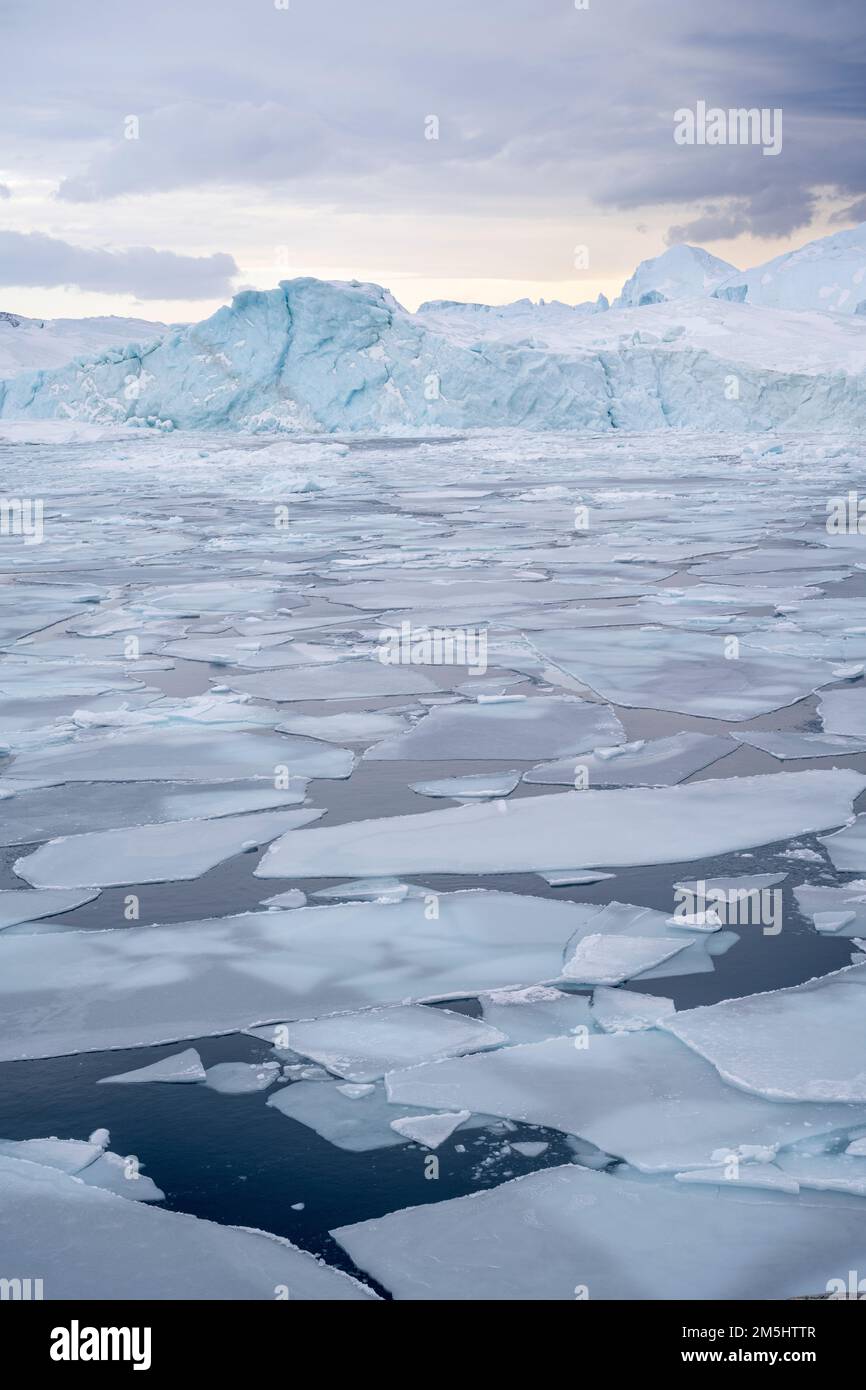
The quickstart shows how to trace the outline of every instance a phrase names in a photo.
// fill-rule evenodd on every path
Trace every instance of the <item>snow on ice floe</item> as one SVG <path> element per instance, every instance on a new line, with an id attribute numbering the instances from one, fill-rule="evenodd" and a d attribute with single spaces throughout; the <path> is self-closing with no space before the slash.
<path id="1" fill-rule="evenodd" d="M 109 1136 L 106 1130 L 95 1131 L 88 1142 L 53 1138 L 22 1141 L 0 1141 L 0 1158 L 16 1159 L 44 1166 L 75 1177 L 82 1183 L 113 1192 L 132 1201 L 154 1202 L 163 1201 L 165 1195 L 148 1176 L 141 1171 L 142 1165 L 136 1157 L 128 1158 L 107 1150 Z"/>
<path id="2" fill-rule="evenodd" d="M 772 1100 L 866 1102 L 866 1067 L 863 1060 L 866 1047 L 866 969 L 860 964 L 794 987 L 734 999 L 677 1013 L 661 1025 L 709 1061 L 728 1084 Z"/>
<path id="3" fill-rule="evenodd" d="M 811 918 L 816 931 L 846 937 L 866 937 L 866 879 L 860 879 L 838 886 L 804 884 L 794 889 L 794 895 L 801 913 Z"/>
<path id="4" fill-rule="evenodd" d="M 374 659 L 359 658 L 316 667 L 302 667 L 245 675 L 230 674 L 226 679 L 231 689 L 278 703 L 314 700 L 341 700 L 431 693 L 442 688 L 438 682 L 413 666 L 388 666 Z M 441 668 L 427 667 L 431 673 Z"/>
<path id="5" fill-rule="evenodd" d="M 407 1005 L 331 1016 L 285 1024 L 287 1044 L 290 1048 L 322 1065 L 330 1072 L 348 1081 L 364 1083 L 381 1079 L 389 1070 L 500 1045 L 507 1041 L 505 1035 L 488 1024 L 462 1014 L 420 1005 Z"/>
<path id="6" fill-rule="evenodd" d="M 625 732 L 610 707 L 576 699 L 527 697 L 519 702 L 464 704 L 434 709 L 408 732 L 391 737 L 366 750 L 365 758 L 373 760 L 391 759 L 428 760 L 519 758 L 525 760 L 583 752 L 604 742 L 625 741 Z"/>
<path id="7" fill-rule="evenodd" d="M 104 736 L 93 736 L 43 750 L 18 755 L 4 773 L 13 791 L 15 782 L 24 781 L 31 787 L 57 785 L 67 782 L 143 781 L 175 781 L 208 782 L 241 779 L 267 779 L 274 783 L 275 769 L 285 767 L 288 774 L 340 779 L 350 776 L 354 761 L 352 753 L 311 739 L 283 735 L 165 727 L 153 731 L 123 730 Z"/>
<path id="8" fill-rule="evenodd" d="M 581 905 L 481 890 L 438 894 L 438 917 L 427 916 L 425 900 L 342 904 L 260 912 L 163 926 L 137 926 L 97 932 L 72 932 L 49 937 L 0 935 L 0 1005 L 4 1017 L 0 1057 L 5 1060 L 154 1044 L 250 1029 L 274 1019 L 304 1018 L 414 1000 L 456 997 L 558 977 L 567 941 L 590 914 Z"/>
<path id="9" fill-rule="evenodd" d="M 853 822 L 834 834 L 818 837 L 825 848 L 835 868 L 841 871 L 866 871 L 866 813 L 856 816 Z"/>
<path id="10" fill-rule="evenodd" d="M 508 796 L 520 782 L 521 775 L 519 770 L 499 773 L 475 774 L 464 777 L 455 777 L 410 783 L 410 789 L 421 795 L 437 798 L 449 798 L 461 800 L 474 800 Z"/>
<path id="11" fill-rule="evenodd" d="M 194 1083 L 206 1080 L 206 1073 L 197 1050 L 191 1048 L 141 1068 L 126 1072 L 100 1078 L 98 1084 L 134 1084 L 155 1082 L 172 1083 Z"/>
<path id="12" fill-rule="evenodd" d="M 866 777 L 853 771 L 835 769 L 705 781 L 662 789 L 587 790 L 444 809 L 297 832 L 270 847 L 255 871 L 259 877 L 405 874 L 442 871 L 486 873 L 555 869 L 571 863 L 611 867 L 695 860 L 836 826 L 850 819 L 853 799 L 866 787 Z"/>
<path id="13" fill-rule="evenodd" d="M 602 1030 L 608 1033 L 641 1031 L 654 1027 L 664 1018 L 676 1012 L 674 1001 L 668 998 L 617 988 L 598 987 L 594 990 L 592 1000 L 592 1015 Z"/>
<path id="14" fill-rule="evenodd" d="M 806 1204 L 784 1194 L 773 1200 L 738 1189 L 697 1187 L 612 1174 L 571 1165 L 536 1172 L 473 1195 L 406 1209 L 331 1231 L 358 1267 L 382 1283 L 397 1300 L 480 1300 L 669 1299 L 783 1299 L 826 1289 L 828 1281 L 857 1266 L 866 1230 L 866 1210 L 819 1201 Z M 785 1259 L 769 1260 L 767 1251 L 785 1251 Z M 623 1254 L 623 1231 L 628 1232 L 628 1252 Z"/>
<path id="15" fill-rule="evenodd" d="M 464 1108 L 574 1134 L 647 1173 L 673 1172 L 722 1162 L 727 1156 L 746 1157 L 758 1148 L 772 1156 L 779 1149 L 814 1134 L 844 1134 L 864 1120 L 864 1105 L 781 1102 L 751 1095 L 724 1082 L 713 1067 L 666 1032 L 653 1029 L 605 1034 L 580 1030 L 573 1036 L 562 1036 L 390 1073 L 384 1078 L 389 1099 L 395 1103 L 442 1109 Z"/>
<path id="16" fill-rule="evenodd" d="M 84 891 L 63 891 L 51 889 L 34 890 L 26 889 L 0 889 L 0 931 L 21 924 L 70 912 L 98 897 L 98 889 L 92 888 Z"/>
<path id="17" fill-rule="evenodd" d="M 307 895 L 300 889 L 290 889 L 261 900 L 261 905 L 273 909 L 284 909 L 300 907 L 305 905 L 307 901 Z"/>
<path id="18" fill-rule="evenodd" d="M 235 1095 L 257 1093 L 270 1087 L 277 1079 L 280 1073 L 280 1064 L 276 1062 L 266 1062 L 253 1064 L 241 1062 L 225 1062 L 216 1064 L 206 1069 L 205 1084 L 208 1088 L 223 1094 Z"/>
<path id="19" fill-rule="evenodd" d="M 204 784 L 127 782 L 89 783 L 84 794 L 80 783 L 14 792 L 6 824 L 0 825 L 0 844 L 29 844 L 68 835 L 177 821 L 202 820 L 295 806 L 303 803 L 308 779 L 300 776 L 286 777 L 289 786 L 277 788 L 265 781 Z"/>
<path id="20" fill-rule="evenodd" d="M 535 633 L 532 643 L 540 654 L 604 698 L 627 708 L 650 708 L 735 721 L 744 720 L 788 706 L 835 679 L 830 663 L 747 647 L 744 635 L 736 659 L 731 658 L 726 634 L 621 628 Z"/>
<path id="21" fill-rule="evenodd" d="M 818 710 L 826 734 L 841 735 L 859 738 L 866 738 L 866 691 L 862 689 L 836 690 L 824 691 L 819 699 Z"/>
<path id="22" fill-rule="evenodd" d="M 780 760 L 834 757 L 845 757 L 866 751 L 866 737 L 856 737 L 838 734 L 803 733 L 795 731 L 758 731 L 738 732 L 734 735 L 739 741 L 760 749 Z"/>
<path id="23" fill-rule="evenodd" d="M 548 783 L 574 786 L 578 775 L 583 776 L 589 786 L 654 786 L 675 784 L 724 757 L 735 748 L 729 737 L 684 732 L 679 734 L 646 741 L 640 740 L 608 748 L 598 747 L 576 762 L 574 758 L 557 760 L 537 767 L 524 774 L 523 780 L 532 783 Z"/>
<path id="24" fill-rule="evenodd" d="M 215 819 L 182 821 L 81 834 L 48 841 L 31 854 L 14 861 L 13 872 L 38 888 L 104 887 L 195 879 L 226 859 L 247 850 L 256 849 L 288 831 L 317 819 L 325 812 L 313 809 L 295 809 Z"/>
<path id="25" fill-rule="evenodd" d="M 165 1300 L 208 1299 L 273 1301 L 276 1289 L 284 1288 L 292 1300 L 353 1300 L 376 1296 L 361 1283 L 319 1261 L 281 1237 L 212 1222 L 130 1201 L 46 1166 L 0 1157 L 0 1246 L 14 1251 L 21 1268 L 40 1271 L 45 1299 Z"/>

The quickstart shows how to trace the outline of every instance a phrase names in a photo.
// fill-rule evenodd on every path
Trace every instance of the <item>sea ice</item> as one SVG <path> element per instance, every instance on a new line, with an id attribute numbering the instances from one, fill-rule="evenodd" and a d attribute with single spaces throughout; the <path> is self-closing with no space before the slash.
<path id="1" fill-rule="evenodd" d="M 289 1118 L 312 1129 L 323 1139 L 341 1149 L 351 1152 L 364 1152 L 406 1144 L 408 1138 L 391 1127 L 395 1118 L 407 1118 L 427 1114 L 423 1107 L 399 1107 L 389 1102 L 382 1084 L 352 1087 L 331 1082 L 319 1083 L 300 1081 L 272 1093 L 267 1103 Z M 485 1117 L 473 1117 L 464 1124 L 465 1128 L 478 1128 L 488 1122 Z"/>
<path id="2" fill-rule="evenodd" d="M 536 986 L 521 990 L 500 990 L 481 996 L 484 1021 L 505 1033 L 510 1043 L 533 1042 L 575 1031 L 580 1028 L 595 1032 L 595 1026 L 590 1008 L 590 996 L 573 992 L 567 993 L 550 986 Z"/>
<path id="3" fill-rule="evenodd" d="M 524 896 L 477 890 L 436 895 L 436 917 L 424 900 L 343 904 L 258 912 L 165 926 L 133 926 L 98 932 L 71 932 L 49 937 L 0 935 L 0 1006 L 5 1021 L 0 1040 L 0 1061 L 135 1046 L 241 1031 L 287 1017 L 302 1018 L 418 999 L 457 997 L 557 977 L 567 942 L 591 914 L 580 905 Z"/>
<path id="4" fill-rule="evenodd" d="M 348 750 L 336 748 L 311 739 L 286 735 L 170 727 L 144 731 L 119 731 L 110 735 L 85 737 L 75 742 L 17 756 L 9 769 L 3 769 L 12 790 L 16 781 L 25 780 L 29 786 L 50 786 L 68 782 L 145 781 L 213 782 L 243 778 L 268 779 L 273 785 L 277 769 L 285 767 L 288 773 L 310 777 L 345 778 L 351 774 L 354 758 Z"/>
<path id="5" fill-rule="evenodd" d="M 272 1301 L 281 1287 L 292 1300 L 346 1300 L 376 1297 L 359 1282 L 321 1263 L 280 1236 L 223 1225 L 129 1201 L 48 1167 L 0 1157 L 0 1246 L 15 1253 L 21 1269 L 40 1271 L 46 1298 L 62 1300 L 250 1300 Z"/>
<path id="6" fill-rule="evenodd" d="M 859 738 L 866 738 L 866 692 L 861 688 L 842 690 L 836 689 L 823 692 L 819 700 L 818 711 L 826 734 L 840 735 Z"/>
<path id="7" fill-rule="evenodd" d="M 638 1032 L 582 1033 L 515 1046 L 390 1073 L 385 1079 L 388 1098 L 395 1103 L 441 1109 L 463 1108 L 574 1134 L 646 1173 L 672 1172 L 719 1163 L 728 1155 L 748 1154 L 756 1145 L 771 1153 L 804 1137 L 848 1131 L 864 1114 L 864 1108 L 843 1104 L 784 1103 L 750 1095 L 724 1082 L 710 1065 L 665 1032 L 654 1028 Z"/>
<path id="8" fill-rule="evenodd" d="M 391 1128 L 405 1139 L 415 1142 L 429 1149 L 437 1149 L 462 1124 L 470 1118 L 470 1111 L 463 1110 L 456 1112 L 403 1117 L 390 1120 Z"/>
<path id="9" fill-rule="evenodd" d="M 442 1058 L 498 1046 L 508 1041 L 506 1036 L 488 1024 L 460 1013 L 416 1004 L 322 1017 L 285 1025 L 287 1045 L 303 1056 L 313 1059 L 332 1073 L 352 1082 L 371 1082 L 382 1078 L 388 1071 Z"/>
<path id="10" fill-rule="evenodd" d="M 617 985 L 663 963 L 682 950 L 687 943 L 671 937 L 608 936 L 598 933 L 585 936 L 577 944 L 563 966 L 562 978 L 567 981 L 590 985 Z"/>
<path id="11" fill-rule="evenodd" d="M 407 721 L 401 715 L 385 711 L 361 712 L 346 711 L 335 715 L 295 715 L 276 725 L 277 731 L 291 734 L 300 735 L 335 743 L 357 743 L 370 744 L 389 735 L 400 733 L 407 727 Z"/>
<path id="12" fill-rule="evenodd" d="M 625 738 L 621 724 L 608 706 L 570 698 L 535 696 L 513 703 L 492 702 L 434 708 L 421 722 L 408 731 L 380 742 L 366 752 L 366 759 L 440 760 L 518 758 L 524 760 L 578 753 L 604 743 L 614 743 Z"/>
<path id="13" fill-rule="evenodd" d="M 155 1082 L 184 1083 L 193 1083 L 206 1080 L 206 1073 L 198 1053 L 193 1047 L 136 1070 L 100 1078 L 97 1084 L 131 1084 Z"/>
<path id="14" fill-rule="evenodd" d="M 794 895 L 801 913 L 812 918 L 816 930 L 847 937 L 866 936 L 866 878 L 838 886 L 804 884 L 794 889 Z"/>
<path id="15" fill-rule="evenodd" d="M 475 774 L 464 777 L 457 777 L 410 783 L 410 789 L 419 794 L 437 798 L 442 797 L 463 800 L 485 799 L 508 796 L 519 783 L 521 775 L 517 770 L 512 772 Z"/>
<path id="16" fill-rule="evenodd" d="M 97 889 L 71 891 L 16 889 L 2 889 L 0 893 L 0 930 L 17 925 L 69 912 L 91 901 L 100 894 Z"/>
<path id="17" fill-rule="evenodd" d="M 487 1191 L 407 1209 L 331 1232 L 359 1267 L 377 1279 L 398 1299 L 462 1301 L 612 1299 L 618 1300 L 783 1299 L 826 1289 L 828 1279 L 857 1266 L 866 1232 L 866 1211 L 820 1202 L 805 1204 L 782 1193 L 772 1200 L 730 1186 L 709 1189 L 593 1171 L 579 1165 L 541 1169 Z M 768 1259 L 768 1251 L 785 1251 L 785 1259 Z M 628 1232 L 628 1252 L 623 1253 L 622 1232 Z"/>
<path id="18" fill-rule="evenodd" d="M 249 675 L 231 674 L 227 679 L 231 689 L 276 702 L 320 700 L 341 700 L 431 693 L 441 688 L 438 682 L 417 668 L 409 665 L 386 665 L 375 659 L 360 658 L 317 667 L 294 668 Z M 426 667 L 427 672 L 440 668 Z"/>
<path id="19" fill-rule="evenodd" d="M 680 1012 L 661 1025 L 708 1060 L 728 1084 L 773 1100 L 866 1102 L 866 1070 L 862 1061 L 866 1044 L 866 966 L 856 965 L 791 988 L 752 995 Z"/>
<path id="20" fill-rule="evenodd" d="M 548 783 L 574 786 L 579 774 L 589 786 L 663 786 L 675 784 L 733 751 L 734 746 L 728 737 L 684 732 L 674 735 L 647 741 L 641 740 L 608 748 L 597 748 L 591 753 L 579 758 L 561 759 L 535 768 L 524 774 L 524 780 L 531 783 Z"/>
<path id="21" fill-rule="evenodd" d="M 605 699 L 627 708 L 650 708 L 740 722 L 787 706 L 834 680 L 830 664 L 747 646 L 743 635 L 734 660 L 726 635 L 662 629 L 615 628 L 539 633 L 532 638 L 536 651 Z"/>
<path id="22" fill-rule="evenodd" d="M 312 809 L 294 809 L 209 820 L 183 821 L 82 834 L 49 841 L 31 854 L 15 861 L 13 871 L 32 885 L 45 888 L 102 887 L 193 879 L 250 846 L 258 848 L 293 828 L 317 819 L 325 812 Z"/>
<path id="23" fill-rule="evenodd" d="M 802 733 L 795 731 L 757 731 L 736 732 L 733 736 L 742 742 L 762 750 L 780 760 L 833 757 L 846 757 L 866 751 L 866 737 L 851 737 L 841 734 Z"/>
<path id="24" fill-rule="evenodd" d="M 207 1068 L 205 1075 L 205 1086 L 222 1094 L 232 1095 L 256 1093 L 266 1089 L 275 1082 L 280 1072 L 280 1064 L 276 1062 L 267 1062 L 252 1064 L 241 1062 L 224 1062 Z"/>
<path id="25" fill-rule="evenodd" d="M 438 872 L 490 873 L 554 869 L 570 864 L 616 866 L 691 861 L 836 826 L 850 819 L 852 800 L 866 787 L 866 777 L 854 771 L 833 769 L 703 781 L 671 788 L 572 792 L 445 809 L 296 832 L 272 845 L 255 871 L 261 877 L 412 874 Z"/>
<path id="26" fill-rule="evenodd" d="M 859 814 L 853 822 L 837 832 L 828 836 L 819 836 L 819 841 L 824 845 L 833 864 L 837 870 L 849 872 L 866 871 L 866 814 Z"/>
<path id="27" fill-rule="evenodd" d="M 675 1002 L 668 998 L 616 988 L 599 987 L 593 992 L 592 1015 L 605 1033 L 641 1031 L 658 1026 L 661 1020 L 675 1012 Z"/>

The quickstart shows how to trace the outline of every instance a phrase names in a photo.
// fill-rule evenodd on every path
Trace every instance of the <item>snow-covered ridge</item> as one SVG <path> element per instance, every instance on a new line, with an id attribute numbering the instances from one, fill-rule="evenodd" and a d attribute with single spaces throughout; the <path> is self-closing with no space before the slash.
<path id="1" fill-rule="evenodd" d="M 3 310 L 0 314 L 0 378 L 9 377 L 21 372 L 56 368 L 84 355 L 98 353 L 112 346 L 122 347 L 133 341 L 148 342 L 161 336 L 168 330 L 164 323 L 114 316 L 46 320 L 30 318 Z"/>
<path id="2" fill-rule="evenodd" d="M 740 274 L 733 265 L 712 255 L 703 249 L 685 244 L 677 244 L 660 256 L 641 262 L 632 276 L 624 285 L 620 295 L 614 302 L 614 307 L 638 307 L 667 300 L 698 296 L 711 293 L 731 276 Z"/>

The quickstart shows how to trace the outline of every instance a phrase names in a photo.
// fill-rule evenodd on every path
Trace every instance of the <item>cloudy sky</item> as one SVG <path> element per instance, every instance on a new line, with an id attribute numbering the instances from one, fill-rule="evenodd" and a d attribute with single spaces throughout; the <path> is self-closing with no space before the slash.
<path id="1" fill-rule="evenodd" d="M 0 307 L 40 316 L 118 313 L 175 321 L 205 316 L 241 286 L 267 287 L 295 275 L 378 281 L 412 309 L 426 297 L 504 302 L 526 295 L 575 302 L 617 292 L 638 261 L 688 239 L 743 268 L 866 218 L 866 31 L 861 0 L 728 0 L 721 6 L 686 0 L 576 0 L 500 0 L 147 0 L 133 5 L 107 0 L 0 0 L 3 65 L 0 155 Z M 765 157 L 758 146 L 685 146 L 674 143 L 674 112 L 701 100 L 714 107 L 782 108 L 784 139 L 779 157 Z"/>

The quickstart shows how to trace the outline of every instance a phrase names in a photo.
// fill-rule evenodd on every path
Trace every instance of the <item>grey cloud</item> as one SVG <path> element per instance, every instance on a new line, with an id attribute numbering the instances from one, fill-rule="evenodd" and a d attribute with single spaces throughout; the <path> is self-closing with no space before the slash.
<path id="1" fill-rule="evenodd" d="M 231 280 L 238 270 L 231 255 L 219 253 L 203 257 L 188 256 L 141 247 L 118 250 L 83 248 L 43 234 L 0 230 L 0 283 L 5 287 L 37 286 L 42 287 L 74 286 L 84 290 L 131 294 L 140 299 L 209 299 L 231 293 Z"/>

